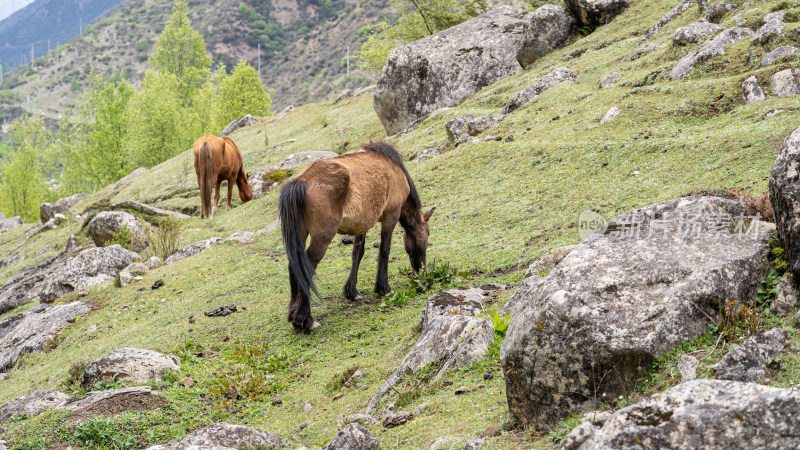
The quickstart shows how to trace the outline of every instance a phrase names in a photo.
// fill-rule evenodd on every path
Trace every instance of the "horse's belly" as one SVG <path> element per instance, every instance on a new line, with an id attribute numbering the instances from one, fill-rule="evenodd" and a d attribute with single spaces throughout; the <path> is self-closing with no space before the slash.
<path id="1" fill-rule="evenodd" d="M 356 217 L 344 215 L 338 230 L 338 234 L 353 235 L 357 235 L 366 234 L 372 226 L 374 226 L 375 222 L 367 223 L 362 220 L 360 220 Z"/>

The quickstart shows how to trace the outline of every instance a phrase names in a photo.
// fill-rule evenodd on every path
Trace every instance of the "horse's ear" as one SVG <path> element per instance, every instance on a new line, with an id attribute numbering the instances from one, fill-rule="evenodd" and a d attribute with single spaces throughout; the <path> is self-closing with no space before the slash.
<path id="1" fill-rule="evenodd" d="M 427 212 L 423 214 L 423 217 L 426 222 L 428 222 L 430 218 L 436 209 L 436 207 L 434 207 Z"/>

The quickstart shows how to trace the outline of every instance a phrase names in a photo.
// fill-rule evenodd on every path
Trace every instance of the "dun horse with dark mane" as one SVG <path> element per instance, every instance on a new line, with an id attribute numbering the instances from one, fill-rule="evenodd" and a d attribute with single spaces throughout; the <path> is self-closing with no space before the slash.
<path id="1" fill-rule="evenodd" d="M 211 209 L 216 209 L 220 196 L 219 192 L 222 180 L 227 180 L 228 189 L 227 208 L 231 209 L 233 182 L 237 185 L 240 198 L 244 203 L 253 199 L 252 187 L 244 170 L 242 156 L 236 144 L 228 137 L 221 138 L 211 135 L 207 135 L 197 140 L 193 145 L 194 161 L 201 198 L 201 218 L 211 217 L 216 212 Z M 213 206 L 211 202 L 211 190 L 215 188 L 215 196 Z"/>
<path id="2" fill-rule="evenodd" d="M 429 231 L 428 221 L 434 209 L 423 214 L 418 192 L 403 163 L 401 155 L 390 145 L 385 143 L 370 143 L 362 146 L 363 151 L 314 162 L 283 186 L 279 200 L 279 206 L 283 240 L 289 263 L 291 295 L 287 320 L 296 327 L 310 330 L 319 326 L 311 316 L 310 291 L 319 296 L 313 279 L 316 268 L 336 233 L 355 236 L 350 275 L 343 289 L 344 296 L 349 299 L 357 299 L 357 275 L 360 262 L 364 254 L 365 235 L 377 222 L 381 222 L 381 238 L 375 292 L 382 296 L 391 292 L 388 280 L 388 261 L 393 230 L 399 221 L 404 230 L 404 245 L 413 270 L 417 271 L 425 265 Z M 307 251 L 305 246 L 308 235 L 312 238 Z"/>

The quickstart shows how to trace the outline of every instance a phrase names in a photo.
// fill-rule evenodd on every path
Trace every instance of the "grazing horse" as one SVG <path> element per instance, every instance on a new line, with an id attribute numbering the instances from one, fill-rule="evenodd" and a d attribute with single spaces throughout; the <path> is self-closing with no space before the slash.
<path id="1" fill-rule="evenodd" d="M 194 161 L 201 198 L 201 218 L 214 216 L 220 196 L 219 192 L 222 180 L 227 180 L 228 189 L 227 204 L 227 210 L 231 209 L 233 182 L 237 185 L 240 198 L 244 203 L 253 199 L 252 187 L 244 170 L 242 156 L 236 144 L 228 136 L 221 138 L 211 135 L 207 135 L 198 139 L 193 145 Z M 211 192 L 215 187 L 215 196 L 213 206 L 211 202 Z"/>
<path id="2" fill-rule="evenodd" d="M 364 251 L 366 234 L 377 222 L 381 221 L 381 239 L 375 288 L 376 294 L 383 295 L 392 292 L 388 280 L 388 263 L 392 234 L 398 220 L 404 230 L 404 245 L 413 270 L 417 271 L 425 265 L 429 232 L 428 221 L 434 210 L 423 214 L 419 195 L 399 153 L 387 143 L 370 143 L 362 146 L 363 151 L 314 162 L 283 186 L 279 199 L 279 207 L 284 247 L 287 253 L 291 292 L 288 319 L 295 327 L 310 330 L 321 326 L 312 318 L 310 304 L 310 290 L 319 296 L 313 279 L 317 266 L 336 234 L 354 235 L 351 271 L 342 293 L 347 299 L 358 299 L 357 274 Z M 307 251 L 304 244 L 310 234 L 311 240 Z"/>

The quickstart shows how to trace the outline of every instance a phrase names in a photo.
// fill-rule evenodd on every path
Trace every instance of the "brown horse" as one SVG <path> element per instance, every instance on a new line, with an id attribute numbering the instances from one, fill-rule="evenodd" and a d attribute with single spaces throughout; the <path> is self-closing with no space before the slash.
<path id="1" fill-rule="evenodd" d="M 283 241 L 289 263 L 291 295 L 287 320 L 296 327 L 311 330 L 320 325 L 312 318 L 310 304 L 310 290 L 319 296 L 313 279 L 316 268 L 336 233 L 355 235 L 350 275 L 343 289 L 343 295 L 349 299 L 358 299 L 357 274 L 364 251 L 366 234 L 377 222 L 381 221 L 381 239 L 375 288 L 376 294 L 383 295 L 391 292 L 388 280 L 388 263 L 392 234 L 398 220 L 404 230 L 404 245 L 413 270 L 417 271 L 425 265 L 429 232 L 428 221 L 434 209 L 423 215 L 418 192 L 402 161 L 402 157 L 391 145 L 384 143 L 372 143 L 361 146 L 364 151 L 314 162 L 283 186 L 279 199 L 279 206 Z M 311 240 L 307 251 L 304 244 L 310 234 Z"/>
<path id="2" fill-rule="evenodd" d="M 193 145 L 194 161 L 201 198 L 201 218 L 214 216 L 220 196 L 219 192 L 222 180 L 227 180 L 228 189 L 227 204 L 227 210 L 231 209 L 233 182 L 237 185 L 240 198 L 244 203 L 253 199 L 252 187 L 244 170 L 242 156 L 236 144 L 228 136 L 221 138 L 211 135 L 207 135 L 198 139 Z M 215 196 L 213 206 L 211 202 L 211 189 L 215 187 Z"/>

